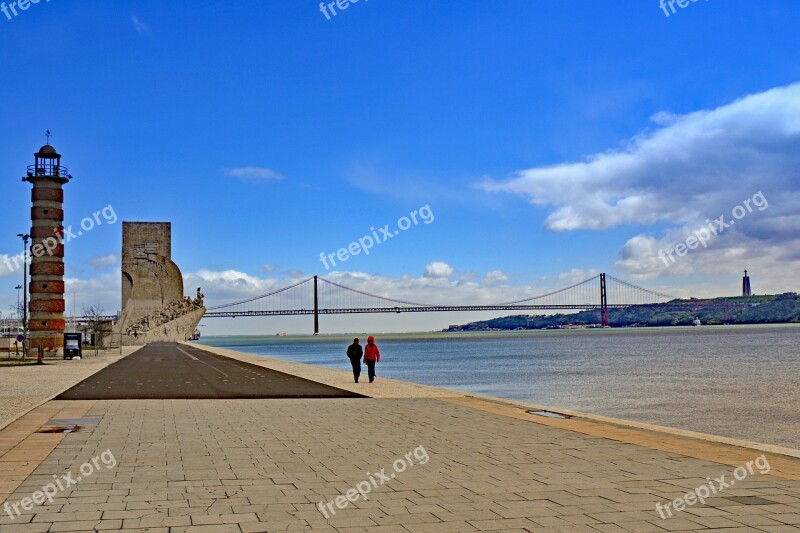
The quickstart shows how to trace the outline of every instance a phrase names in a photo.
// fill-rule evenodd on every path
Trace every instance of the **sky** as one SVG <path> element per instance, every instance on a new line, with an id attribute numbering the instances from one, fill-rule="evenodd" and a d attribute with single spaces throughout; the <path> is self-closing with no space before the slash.
<path id="1" fill-rule="evenodd" d="M 713 0 L 659 5 L 658 0 L 453 2 L 367 0 L 320 9 L 319 1 L 44 1 L 0 13 L 0 129 L 0 173 L 5 179 L 0 237 L 0 311 L 7 317 L 16 303 L 23 272 L 6 261 L 22 251 L 17 234 L 29 230 L 30 185 L 19 180 L 49 131 L 74 179 L 65 186 L 66 227 L 100 212 L 91 229 L 66 244 L 67 310 L 98 304 L 112 314 L 120 308 L 121 221 L 171 221 L 173 259 L 184 273 L 187 295 L 201 285 L 208 306 L 255 296 L 315 274 L 376 294 L 426 303 L 496 303 L 547 292 L 603 272 L 676 297 L 737 295 L 743 270 L 750 270 L 754 293 L 797 292 L 800 261 L 800 45 L 800 4 L 792 0 Z M 427 331 L 503 313 L 323 316 L 322 332 L 379 331 Z M 309 317 L 202 320 L 204 334 L 310 333 Z M 340 261 L 335 252 L 416 211 L 417 222 L 371 250 Z"/>

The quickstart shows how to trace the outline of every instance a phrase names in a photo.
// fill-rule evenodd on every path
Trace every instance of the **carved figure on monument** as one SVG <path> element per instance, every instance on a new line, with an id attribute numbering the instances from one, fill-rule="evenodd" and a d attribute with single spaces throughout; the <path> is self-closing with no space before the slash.
<path id="1" fill-rule="evenodd" d="M 196 306 L 203 306 L 203 303 L 204 295 L 201 291 L 201 287 L 197 287 L 197 296 L 195 302 Z"/>

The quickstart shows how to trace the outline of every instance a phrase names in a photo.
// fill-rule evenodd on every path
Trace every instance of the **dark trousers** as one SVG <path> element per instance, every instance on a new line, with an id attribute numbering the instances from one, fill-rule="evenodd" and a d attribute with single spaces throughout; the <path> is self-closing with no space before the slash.
<path id="1" fill-rule="evenodd" d="M 350 358 L 351 362 L 354 376 L 356 382 L 358 382 L 359 377 L 361 373 L 361 364 L 360 357 L 358 358 Z"/>
<path id="2" fill-rule="evenodd" d="M 368 369 L 368 375 L 371 383 L 374 379 L 376 374 L 375 373 L 375 369 L 376 361 L 368 361 L 370 360 L 366 361 L 366 362 Z"/>

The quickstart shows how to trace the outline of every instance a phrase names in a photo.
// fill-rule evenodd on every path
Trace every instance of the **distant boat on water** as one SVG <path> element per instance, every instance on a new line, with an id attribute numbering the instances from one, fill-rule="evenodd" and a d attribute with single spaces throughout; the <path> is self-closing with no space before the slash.
<path id="1" fill-rule="evenodd" d="M 287 336 L 287 332 L 283 331 L 280 331 L 276 333 L 277 338 L 278 337 L 283 337 Z"/>

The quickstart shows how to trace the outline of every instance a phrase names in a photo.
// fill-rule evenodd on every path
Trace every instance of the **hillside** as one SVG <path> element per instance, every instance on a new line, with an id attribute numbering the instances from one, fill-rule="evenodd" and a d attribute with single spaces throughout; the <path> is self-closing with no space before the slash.
<path id="1" fill-rule="evenodd" d="M 709 300 L 678 300 L 668 303 L 609 310 L 609 326 L 614 327 L 653 326 L 681 326 L 692 325 L 696 317 L 704 325 L 741 324 L 800 323 L 800 296 L 796 293 L 786 293 L 778 295 L 769 295 L 748 297 L 720 298 Z M 556 328 L 571 326 L 592 326 L 600 323 L 600 310 L 589 310 L 571 314 L 539 315 L 516 315 L 459 325 L 451 326 L 443 331 L 477 331 Z M 746 306 L 719 307 L 719 305 L 746 303 Z M 718 307 L 709 307 L 715 303 Z"/>

